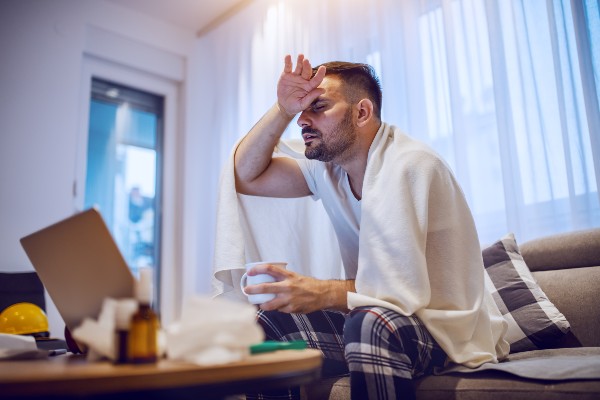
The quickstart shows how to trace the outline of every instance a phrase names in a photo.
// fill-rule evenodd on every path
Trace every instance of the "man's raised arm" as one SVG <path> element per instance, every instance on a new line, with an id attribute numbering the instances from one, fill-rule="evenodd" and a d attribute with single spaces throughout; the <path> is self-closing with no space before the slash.
<path id="1" fill-rule="evenodd" d="M 277 103 L 272 107 L 266 113 L 244 138 L 236 149 L 235 160 L 236 190 L 240 193 L 254 195 L 274 197 L 299 197 L 309 195 L 310 191 L 296 161 L 285 158 L 272 158 L 273 151 L 281 136 L 295 115 L 309 106 L 324 91 L 318 88 L 325 75 L 325 68 L 321 66 L 312 79 L 312 68 L 309 61 L 302 55 L 298 56 L 296 68 L 292 66 L 291 55 L 285 57 L 284 68 L 277 86 Z"/>

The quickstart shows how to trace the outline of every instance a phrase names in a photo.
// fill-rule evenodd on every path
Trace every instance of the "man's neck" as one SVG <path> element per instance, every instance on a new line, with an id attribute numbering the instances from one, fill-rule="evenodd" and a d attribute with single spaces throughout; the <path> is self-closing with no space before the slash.
<path id="1" fill-rule="evenodd" d="M 350 187 L 354 195 L 358 200 L 362 199 L 362 192 L 364 177 L 366 169 L 370 147 L 382 123 L 376 125 L 359 133 L 356 144 L 353 148 L 352 154 L 340 162 L 334 162 L 340 166 L 348 175 Z"/>

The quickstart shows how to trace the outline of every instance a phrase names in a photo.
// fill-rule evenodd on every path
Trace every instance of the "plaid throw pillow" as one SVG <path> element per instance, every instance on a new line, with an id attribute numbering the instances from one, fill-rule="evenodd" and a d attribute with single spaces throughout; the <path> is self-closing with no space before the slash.
<path id="1" fill-rule="evenodd" d="M 569 331 L 570 325 L 564 316 L 552 303 L 541 289 L 533 277 L 519 251 L 514 235 L 510 233 L 497 242 L 482 251 L 485 269 L 485 283 L 501 312 L 508 323 L 508 329 L 506 339 L 510 344 L 510 353 L 547 348 L 551 347 Z"/>

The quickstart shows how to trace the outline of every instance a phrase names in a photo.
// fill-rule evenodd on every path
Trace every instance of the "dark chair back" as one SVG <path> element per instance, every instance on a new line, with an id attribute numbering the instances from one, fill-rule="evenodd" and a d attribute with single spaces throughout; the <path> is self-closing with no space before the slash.
<path id="1" fill-rule="evenodd" d="M 0 313 L 6 308 L 16 303 L 23 302 L 27 302 L 35 304 L 45 311 L 46 307 L 44 292 L 44 287 L 36 272 L 30 272 L 0 273 Z"/>

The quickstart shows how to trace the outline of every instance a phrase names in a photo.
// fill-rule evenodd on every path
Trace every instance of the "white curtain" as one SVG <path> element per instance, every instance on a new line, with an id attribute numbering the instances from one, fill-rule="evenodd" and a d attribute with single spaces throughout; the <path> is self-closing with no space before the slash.
<path id="1" fill-rule="evenodd" d="M 462 186 L 473 212 L 482 244 L 491 243 L 507 232 L 514 232 L 520 242 L 548 234 L 600 226 L 599 184 L 600 180 L 600 112 L 598 106 L 600 89 L 600 22 L 598 0 L 399 0 L 255 0 L 220 26 L 198 39 L 196 52 L 201 60 L 199 85 L 204 97 L 199 111 L 203 122 L 201 133 L 205 168 L 200 172 L 210 206 L 203 206 L 204 254 L 209 255 L 212 248 L 217 178 L 237 139 L 246 133 L 275 101 L 275 90 L 285 54 L 304 53 L 314 65 L 335 59 L 373 64 L 380 77 L 383 89 L 383 119 L 398 126 L 408 134 L 431 145 L 448 161 Z M 292 123 L 285 136 L 299 138 L 299 129 Z"/>

